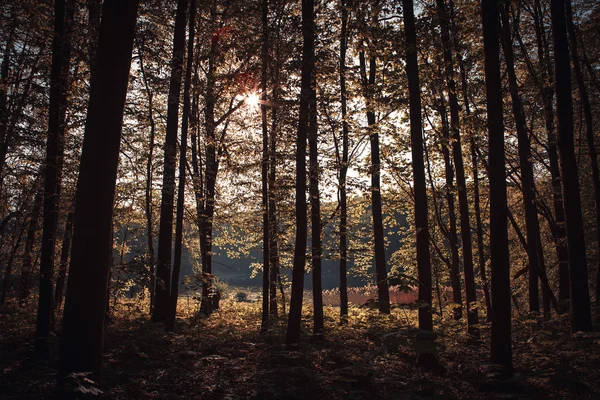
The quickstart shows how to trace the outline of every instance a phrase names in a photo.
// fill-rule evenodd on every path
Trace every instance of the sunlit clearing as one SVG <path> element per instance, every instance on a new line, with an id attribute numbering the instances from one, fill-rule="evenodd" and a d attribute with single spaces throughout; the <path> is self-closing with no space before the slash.
<path id="1" fill-rule="evenodd" d="M 258 106 L 260 98 L 257 93 L 249 93 L 246 99 L 246 104 L 252 107 Z"/>

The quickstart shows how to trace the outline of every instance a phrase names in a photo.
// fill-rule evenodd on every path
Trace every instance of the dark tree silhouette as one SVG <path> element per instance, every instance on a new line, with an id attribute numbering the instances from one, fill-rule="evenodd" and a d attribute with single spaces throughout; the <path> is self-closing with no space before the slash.
<path id="1" fill-rule="evenodd" d="M 74 372 L 92 372 L 94 381 L 101 381 L 103 337 L 108 277 L 108 262 L 111 252 L 112 223 L 114 198 L 123 114 L 133 47 L 133 41 L 137 16 L 138 1 L 105 0 L 103 7 L 97 57 L 97 72 L 92 78 L 77 190 L 72 251 L 67 289 L 60 346 L 59 380 Z"/>
<path id="2" fill-rule="evenodd" d="M 555 76 L 555 85 L 557 105 L 558 133 L 558 147 L 560 155 L 560 164 L 563 181 L 563 194 L 569 261 L 571 324 L 572 332 L 591 330 L 592 326 L 588 282 L 588 272 L 583 223 L 577 163 L 574 150 L 572 93 L 570 65 L 566 24 L 565 0 L 551 0 L 551 9 L 554 46 Z"/>
<path id="3" fill-rule="evenodd" d="M 311 87 L 315 61 L 314 52 L 315 29 L 314 24 L 314 0 L 302 0 L 302 18 L 303 46 L 301 76 L 300 108 L 296 144 L 296 206 L 295 210 L 296 226 L 296 231 L 292 277 L 292 288 L 286 338 L 286 344 L 290 345 L 299 343 L 300 338 L 302 303 L 303 299 L 304 277 L 306 257 L 307 227 L 306 178 L 306 157 L 307 137 L 309 128 Z"/>
<path id="4" fill-rule="evenodd" d="M 168 101 L 166 135 L 164 149 L 164 165 L 158 245 L 156 284 L 155 293 L 155 303 L 152 318 L 153 322 L 165 322 L 168 316 L 170 300 L 171 270 L 173 227 L 173 220 L 175 181 L 177 135 L 179 120 L 179 103 L 182 79 L 183 60 L 185 47 L 186 16 L 188 0 L 178 0 L 176 13 L 173 44 L 173 50 Z"/>
<path id="5" fill-rule="evenodd" d="M 510 376 L 513 372 L 511 339 L 510 268 L 507 223 L 507 204 L 505 166 L 503 110 L 500 65 L 499 26 L 499 2 L 495 0 L 482 0 L 482 9 L 485 65 L 485 75 L 487 107 L 487 126 L 489 134 L 489 167 L 488 171 L 490 192 L 490 248 L 492 283 L 492 307 L 491 354 L 492 362 L 504 366 L 503 374 Z"/>

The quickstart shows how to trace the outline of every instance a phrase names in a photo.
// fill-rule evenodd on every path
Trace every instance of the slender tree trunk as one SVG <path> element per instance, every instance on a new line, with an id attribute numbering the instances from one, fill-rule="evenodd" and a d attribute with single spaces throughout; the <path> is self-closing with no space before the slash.
<path id="1" fill-rule="evenodd" d="M 453 296 L 454 310 L 454 319 L 459 321 L 462 317 L 462 301 L 460 277 L 460 263 L 456 222 L 454 187 L 454 171 L 450 156 L 449 148 L 451 139 L 450 136 L 446 106 L 441 99 L 439 110 L 441 116 L 443 137 L 442 152 L 444 160 L 446 187 L 446 198 L 448 206 L 448 211 L 449 227 L 448 236 L 451 253 L 451 264 L 450 273 Z"/>
<path id="2" fill-rule="evenodd" d="M 379 311 L 386 314 L 390 313 L 389 291 L 387 277 L 387 271 L 385 255 L 385 248 L 383 226 L 380 174 L 381 166 L 380 161 L 379 138 L 379 134 L 376 127 L 376 115 L 373 109 L 374 105 L 371 93 L 375 85 L 376 77 L 376 59 L 370 56 L 369 63 L 369 72 L 367 77 L 366 59 L 364 51 L 360 51 L 360 65 L 362 78 L 362 82 L 367 108 L 367 120 L 371 154 L 371 200 L 374 241 L 376 282 L 378 290 L 378 297 Z"/>
<path id="3" fill-rule="evenodd" d="M 153 94 L 152 90 L 150 89 L 144 65 L 144 57 L 142 47 L 140 45 L 139 50 L 140 69 L 145 88 L 148 98 L 148 119 L 150 127 L 148 154 L 146 168 L 145 205 L 147 244 L 147 252 L 150 281 L 149 293 L 150 295 L 150 304 L 149 311 L 152 315 L 155 299 L 155 257 L 153 227 L 153 214 L 152 210 L 153 188 L 153 169 L 155 137 L 155 122 L 154 117 Z"/>
<path id="4" fill-rule="evenodd" d="M 558 128 L 558 146 L 560 154 L 561 173 L 563 180 L 563 193 L 569 260 L 571 323 L 572 332 L 591 330 L 592 326 L 588 282 L 587 259 L 586 254 L 578 173 L 574 149 L 573 124 L 573 107 L 572 109 L 570 66 L 568 51 L 567 33 L 565 17 L 565 0 L 551 0 L 552 23 L 554 44 L 555 74 L 555 85 L 557 104 Z"/>
<path id="5" fill-rule="evenodd" d="M 426 185 L 423 151 L 420 87 L 418 65 L 415 22 L 414 17 L 413 0 L 403 0 L 404 20 L 406 43 L 406 65 L 409 89 L 411 134 L 411 145 L 414 187 L 414 205 L 419 289 L 418 298 L 420 303 L 419 310 L 419 328 L 424 330 L 433 331 L 432 313 L 432 287 L 431 264 L 429 246 L 428 209 L 428 203 Z"/>
<path id="6" fill-rule="evenodd" d="M 306 158 L 307 134 L 309 129 L 311 86 L 315 62 L 314 53 L 315 30 L 314 23 L 314 0 L 302 0 L 302 15 L 303 47 L 301 75 L 301 86 L 299 118 L 296 145 L 296 208 L 295 212 L 296 222 L 296 232 L 292 278 L 292 290 L 290 302 L 290 307 L 286 339 L 286 344 L 290 345 L 297 344 L 300 340 L 302 304 L 303 298 L 305 264 L 306 260 L 307 226 L 306 183 Z"/>
<path id="7" fill-rule="evenodd" d="M 185 189 L 186 175 L 187 153 L 187 140 L 191 102 L 190 100 L 191 78 L 193 63 L 195 32 L 196 0 L 190 0 L 189 19 L 186 68 L 184 84 L 182 122 L 180 146 L 179 175 L 177 204 L 175 245 L 173 269 L 171 281 L 170 299 L 170 303 L 165 327 L 167 331 L 173 331 L 176 317 L 181 265 L 183 233 L 183 220 L 185 208 Z"/>
<path id="8" fill-rule="evenodd" d="M 341 13 L 340 54 L 339 62 L 340 64 L 340 90 L 342 122 L 342 156 L 339 175 L 340 219 L 340 241 L 339 245 L 340 259 L 339 271 L 340 279 L 340 312 L 342 320 L 346 319 L 348 315 L 347 271 L 347 250 L 348 246 L 347 229 L 347 215 L 348 211 L 347 202 L 347 191 L 346 184 L 349 158 L 349 133 L 347 109 L 346 70 L 346 57 L 348 40 L 347 36 L 348 14 L 348 7 L 347 0 L 341 0 Z"/>
<path id="9" fill-rule="evenodd" d="M 277 317 L 278 313 L 277 302 L 277 285 L 279 274 L 279 270 L 278 227 L 276 209 L 276 195 L 275 191 L 276 185 L 276 176 L 277 154 L 276 149 L 277 143 L 278 117 L 277 108 L 273 108 L 272 115 L 272 119 L 271 134 L 269 138 L 269 175 L 268 179 L 269 195 L 268 213 L 269 221 L 269 231 L 270 281 L 270 314 Z M 273 99 L 275 103 L 278 101 L 278 91 L 280 68 L 280 63 L 278 58 L 275 73 L 275 79 L 273 91 Z M 277 48 L 277 57 L 279 57 L 279 51 Z"/>
<path id="10" fill-rule="evenodd" d="M 540 312 L 538 277 L 539 266 L 538 249 L 539 225 L 531 148 L 527 131 L 525 116 L 518 88 L 517 78 L 514 65 L 514 54 L 512 44 L 511 28 L 509 22 L 509 4 L 505 2 L 501 13 L 502 31 L 502 41 L 512 103 L 512 110 L 515 121 L 517 133 L 519 158 L 521 173 L 522 188 L 527 232 L 527 250 L 529 267 L 529 312 Z"/>
<path id="11" fill-rule="evenodd" d="M 46 354 L 48 350 L 46 341 L 50 334 L 53 308 L 53 285 L 56 233 L 59 215 L 64 137 L 66 128 L 65 123 L 69 82 L 69 69 L 70 63 L 72 30 L 75 8 L 74 0 L 56 0 L 50 86 L 50 97 L 48 129 L 46 151 L 42 233 L 39 292 L 35 339 L 35 351 L 39 354 Z"/>
<path id="12" fill-rule="evenodd" d="M 73 220 L 74 216 L 73 212 L 69 212 L 67 218 L 62 244 L 61 255 L 56 284 L 53 307 L 53 315 L 56 321 L 57 315 L 61 307 L 63 299 L 69 258 L 73 227 Z"/>
<path id="13" fill-rule="evenodd" d="M 176 13 L 173 46 L 173 52 L 168 102 L 166 136 L 164 150 L 164 165 L 159 232 L 157 267 L 157 277 L 155 293 L 156 298 L 152 318 L 153 322 L 166 322 L 169 312 L 171 276 L 171 268 L 175 179 L 177 136 L 177 132 L 179 120 L 179 104 L 182 76 L 182 70 L 185 45 L 186 11 L 187 13 L 188 0 L 178 0 Z"/>
<path id="14" fill-rule="evenodd" d="M 18 232 L 16 240 L 13 245 L 8 258 L 5 273 L 3 280 L 2 289 L 2 294 L 0 298 L 0 306 L 4 305 L 8 294 L 9 286 L 9 281 L 11 276 L 14 259 L 22 241 L 23 233 L 24 233 L 26 224 L 24 222 L 20 229 L 17 228 L 18 220 L 15 220 L 15 231 L 18 229 Z"/>
<path id="15" fill-rule="evenodd" d="M 269 162 L 269 142 L 266 99 L 267 100 L 268 63 L 269 49 L 268 10 L 268 0 L 262 0 L 262 32 L 263 36 L 262 40 L 261 57 L 261 102 L 262 148 L 261 176 L 262 186 L 262 204 L 263 226 L 263 284 L 262 313 L 261 332 L 266 332 L 269 327 L 269 300 L 270 278 L 270 266 L 269 241 L 270 237 L 269 228 L 269 188 L 268 184 Z"/>
<path id="16" fill-rule="evenodd" d="M 436 0 L 440 22 L 446 80 L 448 89 L 451 118 L 450 127 L 453 158 L 456 174 L 460 216 L 460 226 L 464 276 L 465 280 L 465 293 L 467 317 L 467 330 L 472 337 L 479 338 L 479 332 L 477 328 L 479 320 L 476 306 L 471 308 L 471 304 L 477 301 L 475 288 L 474 269 L 472 249 L 472 239 L 470 221 L 470 215 L 467 194 L 460 131 L 459 106 L 458 101 L 451 41 L 449 16 L 444 0 Z M 450 1 L 450 14 L 453 14 L 453 3 Z"/>
<path id="17" fill-rule="evenodd" d="M 543 11 L 539 0 L 534 0 L 534 21 L 536 28 L 536 36 L 538 51 L 538 56 L 541 75 L 540 89 L 544 105 L 545 126 L 548 138 L 548 152 L 552 184 L 552 194 L 555 213 L 556 227 L 553 232 L 556 243 L 556 249 L 558 261 L 559 299 L 563 303 L 569 299 L 569 263 L 565 224 L 565 216 L 562 198 L 562 185 L 558 158 L 557 143 L 554 121 L 553 101 L 554 95 L 552 80 L 553 72 L 543 20 Z"/>
<path id="18" fill-rule="evenodd" d="M 503 110 L 500 65 L 499 26 L 499 3 L 495 0 L 482 0 L 482 11 L 484 46 L 487 108 L 487 123 L 489 135 L 489 152 L 490 208 L 490 248 L 492 275 L 492 303 L 491 356 L 492 362 L 504 366 L 504 375 L 511 376 L 513 372 L 511 336 L 510 269 L 507 222 L 507 204 L 505 166 Z"/>
<path id="19" fill-rule="evenodd" d="M 66 377 L 72 372 L 92 372 L 92 380 L 101 383 L 102 355 L 108 272 L 108 261 L 111 254 L 111 241 L 113 209 L 123 114 L 130 68 L 138 5 L 138 1 L 104 0 L 99 39 L 97 61 L 97 72 L 91 86 L 76 198 L 72 251 L 66 297 L 60 348 L 59 381 L 61 388 Z"/>
<path id="20" fill-rule="evenodd" d="M 600 174 L 598 166 L 598 156 L 594 141 L 593 116 L 589 96 L 584 80 L 578 51 L 577 38 L 573 21 L 571 0 L 565 0 L 566 10 L 566 21 L 570 42 L 571 57 L 579 92 L 585 120 L 586 136 L 591 166 L 595 205 L 596 227 L 597 238 L 596 243 L 597 273 L 600 273 Z M 596 288 L 596 304 L 600 307 L 600 288 L 597 283 Z M 600 279 L 600 274 L 597 278 Z"/>
<path id="21" fill-rule="evenodd" d="M 19 297 L 21 306 L 27 302 L 30 295 L 30 287 L 31 275 L 33 271 L 34 261 L 34 250 L 36 241 L 36 237 L 39 225 L 39 219 L 43 201 L 43 191 L 40 189 L 35 196 L 34 202 L 30 218 L 24 250 L 20 283 L 20 292 Z"/>
<path id="22" fill-rule="evenodd" d="M 318 149 L 317 103 L 316 100 L 316 91 L 315 74 L 313 71 L 313 83 L 311 91 L 310 104 L 309 110 L 310 116 L 308 136 L 310 165 L 309 163 L 309 170 L 310 184 L 309 193 L 311 208 L 311 256 L 313 295 L 314 320 L 313 333 L 313 339 L 318 340 L 324 340 L 324 334 L 323 297 L 322 292 L 322 241 L 321 236 L 322 232 L 320 203 L 319 180 Z"/>

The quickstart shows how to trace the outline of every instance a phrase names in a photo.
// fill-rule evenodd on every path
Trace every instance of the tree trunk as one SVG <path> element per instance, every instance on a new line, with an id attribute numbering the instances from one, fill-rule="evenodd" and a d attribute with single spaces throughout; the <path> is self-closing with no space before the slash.
<path id="1" fill-rule="evenodd" d="M 598 167 L 598 156 L 594 141 L 593 116 L 589 96 L 584 80 L 578 52 L 577 38 L 573 21 L 571 0 L 565 0 L 566 10 L 566 21 L 570 44 L 571 56 L 573 63 L 573 70 L 574 70 L 584 114 L 585 120 L 586 136 L 589 153 L 591 167 L 595 205 L 596 227 L 597 238 L 596 243 L 597 273 L 600 273 L 600 173 Z M 596 304 L 600 307 L 600 296 L 598 296 L 600 288 L 596 285 Z"/>
<path id="2" fill-rule="evenodd" d="M 404 21 L 406 40 L 406 65 L 409 89 L 410 107 L 411 143 L 414 189 L 414 203 L 418 275 L 419 287 L 418 298 L 420 303 L 419 308 L 419 328 L 424 330 L 433 331 L 432 312 L 432 287 L 431 264 L 429 246 L 428 213 L 427 203 L 428 205 L 423 151 L 420 87 L 418 65 L 415 23 L 414 19 L 413 0 L 403 0 Z"/>
<path id="3" fill-rule="evenodd" d="M 470 222 L 470 215 L 467 194 L 460 131 L 459 108 L 456 84 L 450 32 L 450 26 L 448 14 L 444 0 L 436 0 L 441 29 L 441 34 L 444 57 L 444 65 L 449 98 L 449 102 L 451 117 L 450 129 L 454 166 L 455 166 L 460 215 L 460 226 L 464 276 L 465 280 L 465 294 L 467 317 L 467 331 L 472 336 L 478 339 L 479 333 L 477 327 L 479 320 L 476 306 L 471 308 L 471 303 L 477 302 L 475 287 L 471 229 Z M 450 1 L 450 14 L 453 14 L 453 3 Z"/>
<path id="4" fill-rule="evenodd" d="M 102 351 L 107 290 L 108 262 L 111 252 L 111 241 L 113 208 L 123 115 L 132 53 L 138 5 L 138 1 L 105 0 L 99 37 L 96 78 L 91 82 L 90 95 L 79 174 L 74 221 L 73 243 L 66 297 L 60 348 L 59 383 L 64 383 L 63 379 L 73 372 L 92 372 L 92 380 L 101 383 Z"/>
<path id="5" fill-rule="evenodd" d="M 181 265 L 183 232 L 183 222 L 185 207 L 185 188 L 187 156 L 187 140 L 190 110 L 190 99 L 191 77 L 193 65 L 193 60 L 195 33 L 196 0 L 191 0 L 189 11 L 189 28 L 188 35 L 186 68 L 184 84 L 182 123 L 180 145 L 179 176 L 178 189 L 176 223 L 175 245 L 173 269 L 171 281 L 170 299 L 169 308 L 166 320 L 166 331 L 173 331 L 176 317 Z"/>
<path id="6" fill-rule="evenodd" d="M 261 103 L 262 149 L 261 175 L 262 189 L 263 242 L 263 287 L 261 332 L 266 332 L 269 327 L 269 300 L 270 278 L 270 266 L 269 241 L 270 237 L 269 228 L 269 188 L 268 184 L 269 162 L 269 142 L 267 112 L 267 105 L 265 104 L 267 97 L 268 63 L 269 50 L 268 9 L 268 0 L 262 0 L 262 32 L 263 36 L 262 40 L 261 57 Z"/>
<path id="7" fill-rule="evenodd" d="M 24 251 L 20 283 L 20 295 L 19 293 L 20 305 L 22 306 L 27 302 L 30 295 L 31 275 L 33 271 L 34 261 L 34 249 L 36 241 L 36 237 L 39 225 L 39 218 L 42 206 L 43 198 L 43 193 L 40 188 L 35 196 L 35 197 L 30 219 Z"/>
<path id="8" fill-rule="evenodd" d="M 485 65 L 485 73 L 487 108 L 487 124 L 489 135 L 489 154 L 490 218 L 490 250 L 492 274 L 492 303 L 491 358 L 493 363 L 501 365 L 505 368 L 503 374 L 511 377 L 513 373 L 511 337 L 510 268 L 507 222 L 507 204 L 505 166 L 503 110 L 500 64 L 499 27 L 499 3 L 495 0 L 482 0 L 482 9 Z"/>
<path id="9" fill-rule="evenodd" d="M 35 353 L 44 355 L 48 352 L 47 339 L 50 335 L 52 315 L 53 285 L 56 233 L 58 221 L 60 202 L 62 167 L 64 149 L 65 121 L 69 88 L 69 71 L 71 52 L 72 27 L 74 18 L 75 7 L 74 0 L 55 0 L 54 36 L 53 40 L 51 74 L 50 79 L 50 96 L 48 130 L 46 147 L 45 176 L 40 272 L 39 293 L 35 339 Z"/>
<path id="10" fill-rule="evenodd" d="M 564 203 L 569 262 L 571 320 L 571 328 L 573 332 L 591 330 L 592 326 L 588 282 L 587 262 L 582 214 L 579 182 L 577 166 L 574 150 L 573 123 L 573 113 L 571 91 L 570 63 L 568 55 L 568 47 L 565 17 L 565 0 L 551 0 L 551 9 L 554 46 L 555 72 L 555 85 L 557 104 L 558 128 L 558 147 L 560 154 L 561 173 L 563 180 L 563 199 Z"/>
<path id="11" fill-rule="evenodd" d="M 150 281 L 149 293 L 150 297 L 150 304 L 149 311 L 152 315 L 155 298 L 155 253 L 154 246 L 153 223 L 152 201 L 153 187 L 153 161 L 155 138 L 155 122 L 154 117 L 153 94 L 150 88 L 144 66 L 144 58 L 142 46 L 138 46 L 140 69 L 145 88 L 148 98 L 148 120 L 150 125 L 150 129 L 148 153 L 146 168 L 145 205 L 146 228 L 147 240 L 147 252 Z"/>
<path id="12" fill-rule="evenodd" d="M 529 267 L 529 279 L 528 283 L 529 295 L 529 312 L 540 312 L 538 277 L 539 266 L 538 249 L 539 225 L 531 148 L 527 131 L 525 116 L 519 92 L 514 63 L 514 56 L 509 19 L 509 10 L 508 3 L 505 3 L 501 12 L 502 34 L 502 41 L 512 103 L 512 110 L 515 121 L 518 141 L 518 149 L 521 174 L 522 187 L 527 233 L 527 251 Z"/>
<path id="13" fill-rule="evenodd" d="M 299 118 L 296 145 L 296 207 L 295 211 L 296 231 L 292 277 L 292 290 L 290 302 L 290 307 L 286 339 L 286 344 L 291 345 L 297 344 L 300 339 L 302 303 L 303 299 L 304 277 L 306 257 L 307 227 L 306 180 L 306 158 L 307 136 L 309 128 L 309 114 L 311 91 L 311 85 L 315 63 L 314 52 L 315 29 L 314 24 L 314 0 L 302 0 L 302 15 L 303 47 L 301 75 L 301 86 Z"/>
<path id="14" fill-rule="evenodd" d="M 346 57 L 348 40 L 347 36 L 348 14 L 348 8 L 347 0 L 341 0 L 341 17 L 340 56 L 339 60 L 340 66 L 340 88 L 342 124 L 342 156 L 339 175 L 340 219 L 340 241 L 339 245 L 340 261 L 339 269 L 340 283 L 340 313 L 342 320 L 346 319 L 348 315 L 347 270 L 347 250 L 348 246 L 347 229 L 347 216 L 348 212 L 347 201 L 347 191 L 346 184 L 349 158 L 349 130 L 347 118 L 346 62 Z"/>
<path id="15" fill-rule="evenodd" d="M 26 224 L 24 222 L 21 227 L 18 231 L 17 237 L 15 242 L 12 247 L 8 259 L 2 286 L 2 294 L 0 298 L 0 306 L 4 305 L 8 294 L 9 286 L 9 281 L 11 276 L 14 259 L 22 241 L 23 233 L 24 233 Z M 17 228 L 18 221 L 16 218 L 15 223 L 15 232 Z"/>
<path id="16" fill-rule="evenodd" d="M 323 306 L 322 283 L 322 241 L 321 236 L 322 232 L 320 203 L 319 180 L 318 149 L 318 138 L 317 111 L 315 74 L 313 70 L 313 83 L 311 91 L 310 104 L 309 110 L 310 116 L 308 136 L 310 165 L 309 163 L 309 172 L 310 184 L 309 193 L 311 208 L 311 258 L 313 293 L 314 322 L 313 331 L 313 339 L 319 341 L 324 339 L 324 325 Z"/>
<path id="17" fill-rule="evenodd" d="M 177 132 L 179 120 L 179 104 L 182 76 L 182 70 L 185 46 L 186 15 L 188 0 L 178 0 L 176 13 L 173 46 L 173 52 L 168 101 L 166 137 L 164 148 L 164 161 L 163 184 L 161 198 L 161 208 L 159 230 L 157 266 L 157 276 L 155 294 L 155 303 L 152 318 L 153 322 L 166 322 L 169 312 L 170 296 L 173 219 L 177 137 Z"/>
<path id="18" fill-rule="evenodd" d="M 444 160 L 446 187 L 446 198 L 448 205 L 448 212 L 449 226 L 448 237 L 451 253 L 451 265 L 450 272 L 454 306 L 453 311 L 454 319 L 458 320 L 462 318 L 462 301 L 460 277 L 460 263 L 456 222 L 454 188 L 454 172 L 452 163 L 450 157 L 450 136 L 446 106 L 441 99 L 439 110 L 442 121 L 442 129 L 443 135 L 442 152 Z"/>
<path id="19" fill-rule="evenodd" d="M 62 304 L 63 298 L 69 258 L 73 227 L 73 220 L 74 216 L 73 212 L 69 212 L 67 218 L 62 244 L 61 255 L 56 283 L 53 307 L 53 316 L 55 320 Z"/>

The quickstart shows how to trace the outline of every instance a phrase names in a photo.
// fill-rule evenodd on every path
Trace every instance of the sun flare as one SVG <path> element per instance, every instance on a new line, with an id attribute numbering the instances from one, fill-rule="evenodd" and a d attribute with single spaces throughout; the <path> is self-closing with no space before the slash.
<path id="1" fill-rule="evenodd" d="M 251 93 L 247 95 L 246 102 L 249 106 L 254 107 L 258 106 L 260 98 L 258 94 L 254 93 Z"/>

